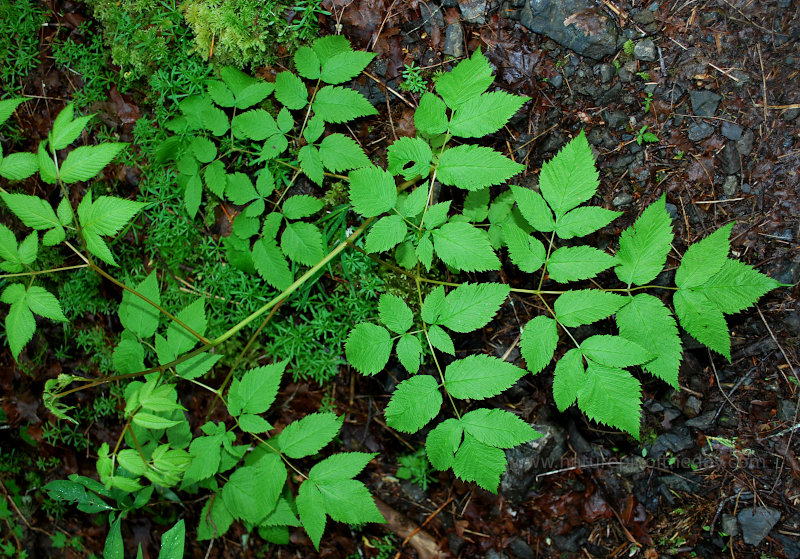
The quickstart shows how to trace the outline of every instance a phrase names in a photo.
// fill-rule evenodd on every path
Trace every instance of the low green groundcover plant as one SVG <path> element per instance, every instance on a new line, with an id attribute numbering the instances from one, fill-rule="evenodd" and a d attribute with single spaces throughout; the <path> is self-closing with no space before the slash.
<path id="1" fill-rule="evenodd" d="M 117 314 L 124 329 L 112 354 L 117 374 L 96 379 L 66 373 L 46 382 L 45 403 L 58 418 L 69 420 L 68 394 L 112 381 L 125 381 L 125 424 L 115 444 L 97 448 L 97 480 L 77 475 L 47 485 L 51 497 L 73 502 L 85 513 L 108 513 L 107 557 L 122 557 L 121 519 L 157 496 L 178 501 L 184 493 L 207 495 L 196 533 L 200 541 L 221 537 L 236 520 L 271 542 L 288 543 L 290 528 L 301 526 L 318 548 L 328 519 L 353 524 L 384 521 L 363 482 L 356 479 L 375 454 L 353 452 L 319 455 L 337 434 L 344 419 L 329 411 L 312 413 L 277 430 L 269 421 L 288 362 L 275 354 L 267 364 L 240 369 L 244 352 L 227 364 L 225 342 L 260 321 L 249 347 L 277 306 L 353 245 L 376 257 L 406 280 L 413 300 L 385 292 L 378 301 L 379 321 L 355 324 L 344 348 L 349 365 L 366 376 L 383 372 L 393 354 L 408 374 L 393 392 L 384 412 L 388 426 L 408 434 L 430 427 L 424 448 L 432 466 L 496 493 L 506 462 L 506 450 L 540 436 L 514 412 L 481 404 L 511 387 L 527 373 L 538 374 L 556 358 L 552 394 L 560 411 L 575 403 L 591 419 L 640 437 L 641 381 L 626 368 L 637 366 L 677 388 L 682 346 L 678 327 L 730 360 L 730 339 L 724 314 L 738 313 L 780 284 L 739 261 L 729 259 L 731 223 L 688 248 L 671 285 L 652 285 L 664 268 L 674 235 L 663 195 L 622 233 L 615 253 L 580 243 L 580 239 L 611 223 L 621 213 L 585 204 L 595 196 L 600 179 L 584 133 L 577 134 L 539 173 L 539 191 L 517 186 L 498 189 L 525 167 L 474 140 L 499 131 L 528 98 L 488 89 L 494 80 L 489 62 L 479 50 L 435 81 L 435 92 L 424 92 L 414 117 L 417 134 L 389 145 L 387 169 L 377 166 L 338 125 L 377 113 L 364 96 L 345 85 L 368 65 L 374 54 L 353 51 L 345 39 L 332 35 L 296 51 L 295 70 L 279 72 L 273 83 L 253 78 L 232 67 L 224 67 L 203 93 L 181 101 L 182 115 L 165 125 L 176 134 L 160 147 L 159 160 L 178 169 L 187 218 L 196 219 L 220 203 L 237 211 L 227 242 L 229 261 L 275 287 L 275 297 L 215 339 L 206 338 L 208 318 L 202 297 L 181 309 L 165 309 L 156 271 L 128 286 L 109 272 L 117 265 L 109 244 L 147 204 L 82 190 L 126 145 L 114 142 L 67 150 L 91 119 L 64 108 L 36 153 L 14 153 L 0 159 L 0 176 L 12 182 L 35 174 L 56 189 L 47 199 L 0 190 L 0 199 L 30 232 L 22 237 L 0 224 L 0 266 L 7 272 L 1 298 L 8 307 L 5 336 L 16 359 L 32 338 L 38 316 L 65 322 L 61 305 L 41 278 L 76 267 L 91 269 L 124 290 Z M 524 326 L 520 342 L 525 369 L 481 352 L 456 358 L 454 334 L 473 332 L 489 323 L 512 291 L 537 299 L 543 312 Z M 317 185 L 344 192 L 352 226 L 346 239 L 337 242 L 321 232 L 322 200 L 293 188 L 301 173 Z M 500 270 L 502 250 L 537 288 L 523 289 L 492 281 L 448 282 L 436 279 L 436 271 L 483 272 Z M 191 426 L 177 389 L 208 390 L 227 411 L 228 419 Z M 40 243 L 78 256 L 83 264 L 55 269 L 37 269 Z M 162 557 L 182 556 L 183 520 L 163 536 Z M 613 316 L 618 332 L 579 338 L 575 329 Z M 435 199 L 435 181 L 465 194 L 463 199 Z M 0 123 L 8 118 L 22 99 L 0 102 Z M 614 273 L 599 277 L 613 286 L 588 288 L 582 283 L 611 268 Z M 672 309 L 650 290 L 672 291 Z M 69 193 L 85 192 L 75 208 Z"/>

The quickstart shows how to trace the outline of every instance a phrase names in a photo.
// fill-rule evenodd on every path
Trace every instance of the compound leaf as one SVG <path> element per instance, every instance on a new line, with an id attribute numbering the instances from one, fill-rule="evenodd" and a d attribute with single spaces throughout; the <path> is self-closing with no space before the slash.
<path id="1" fill-rule="evenodd" d="M 384 327 L 370 323 L 360 323 L 349 334 L 345 347 L 347 361 L 359 372 L 366 375 L 373 375 L 383 370 L 390 356 L 393 343 L 389 333 Z"/>
<path id="2" fill-rule="evenodd" d="M 70 183 L 89 180 L 96 176 L 127 144 L 123 143 L 106 143 L 94 146 L 81 146 L 71 151 L 61 166 L 60 177 L 63 182 Z"/>
<path id="3" fill-rule="evenodd" d="M 482 443 L 470 434 L 465 433 L 463 442 L 455 455 L 452 468 L 455 475 L 465 481 L 473 481 L 488 491 L 496 493 L 500 481 L 500 477 L 506 468 L 506 455 L 502 449 Z"/>
<path id="4" fill-rule="evenodd" d="M 730 249 L 729 237 L 734 224 L 730 223 L 714 232 L 702 240 L 691 245 L 684 254 L 680 266 L 676 272 L 675 279 L 676 286 L 684 289 L 698 286 L 703 284 L 720 271 L 725 263 Z"/>
<path id="5" fill-rule="evenodd" d="M 445 298 L 439 314 L 437 323 L 454 331 L 464 333 L 478 329 L 486 325 L 494 316 L 508 296 L 510 289 L 508 285 L 496 283 L 464 283 L 450 292 Z"/>
<path id="6" fill-rule="evenodd" d="M 577 396 L 578 406 L 589 418 L 601 423 L 620 429 L 639 439 L 639 435 L 641 416 L 641 383 L 629 373 L 619 368 L 609 367 L 593 363 L 589 363 L 584 384 Z"/>
<path id="7" fill-rule="evenodd" d="M 524 165 L 518 164 L 500 153 L 488 147 L 467 144 L 447 149 L 439 159 L 437 177 L 443 184 L 456 186 L 468 190 L 479 190 L 486 187 L 503 183 L 525 169 Z"/>
<path id="8" fill-rule="evenodd" d="M 620 281 L 627 284 L 643 285 L 653 280 L 663 269 L 674 236 L 671 224 L 671 219 L 665 207 L 665 196 L 663 196 L 647 208 L 631 227 L 625 228 L 620 237 L 620 248 L 616 255 L 616 263 L 615 272 Z"/>
<path id="9" fill-rule="evenodd" d="M 463 434 L 463 428 L 460 422 L 454 418 L 450 418 L 441 423 L 429 432 L 426 441 L 426 452 L 431 465 L 438 470 L 445 470 L 453 466 L 455 453 L 458 449 L 461 443 Z"/>
<path id="10" fill-rule="evenodd" d="M 457 109 L 467 101 L 482 94 L 493 83 L 492 67 L 479 48 L 473 54 L 471 58 L 463 60 L 450 71 L 437 79 L 435 85 L 437 92 L 451 109 Z"/>
<path id="11" fill-rule="evenodd" d="M 730 361 L 730 337 L 725 319 L 722 311 L 703 294 L 692 290 L 681 289 L 675 292 L 673 299 L 676 314 L 681 325 L 696 340 L 724 356 Z"/>
<path id="12" fill-rule="evenodd" d="M 332 172 L 337 172 L 369 166 L 370 162 L 363 150 L 354 140 L 340 133 L 334 133 L 325 137 L 319 145 L 319 152 L 324 166 Z"/>
<path id="13" fill-rule="evenodd" d="M 751 306 L 762 296 L 768 292 L 780 286 L 777 281 L 757 271 L 752 267 L 737 260 L 727 259 L 720 270 L 706 282 L 691 289 L 704 295 L 725 314 L 737 313 Z"/>
<path id="14" fill-rule="evenodd" d="M 227 508 L 233 516 L 256 524 L 261 522 L 274 508 L 287 477 L 286 469 L 278 454 L 266 453 L 261 455 L 254 464 L 241 466 L 232 473 L 222 490 L 222 496 Z"/>
<path id="15" fill-rule="evenodd" d="M 492 356 L 480 354 L 475 354 L 450 363 L 445 370 L 445 386 L 447 390 L 453 397 L 461 399 L 483 399 L 498 395 L 509 388 L 525 374 L 525 370 Z"/>
<path id="16" fill-rule="evenodd" d="M 554 308 L 557 320 L 566 327 L 575 327 L 585 324 L 590 324 L 612 315 L 629 300 L 624 296 L 593 289 L 575 290 L 569 291 L 559 296 L 554 303 Z"/>
<path id="17" fill-rule="evenodd" d="M 569 349 L 564 355 L 556 364 L 554 372 L 553 383 L 553 392 L 554 400 L 559 410 L 563 412 L 575 402 L 578 395 L 586 381 L 586 376 L 583 364 L 583 359 L 579 349 Z"/>
<path id="18" fill-rule="evenodd" d="M 479 271 L 496 270 L 500 268 L 500 262 L 490 244 L 486 233 L 465 222 L 450 222 L 433 231 L 434 244 L 436 252 L 443 262 L 456 270 L 469 271 Z"/>
<path id="19" fill-rule="evenodd" d="M 238 416 L 244 413 L 253 414 L 260 414 L 266 412 L 275 400 L 287 362 L 286 360 L 259 367 L 246 371 L 240 380 L 232 383 L 229 391 L 228 404 L 229 412 L 234 416 Z"/>
<path id="20" fill-rule="evenodd" d="M 419 138 L 403 137 L 393 143 L 387 150 L 387 170 L 394 175 L 401 174 L 405 180 L 409 180 L 417 176 L 427 177 L 430 172 L 430 167 L 433 154 L 428 143 Z"/>
<path id="21" fill-rule="evenodd" d="M 448 121 L 446 113 L 446 106 L 443 100 L 431 92 L 425 92 L 420 99 L 419 105 L 414 114 L 414 122 L 416 127 L 419 132 L 426 136 L 431 137 L 444 133 L 448 127 Z"/>
<path id="22" fill-rule="evenodd" d="M 614 265 L 614 257 L 601 250 L 587 246 L 575 246 L 571 247 L 562 247 L 556 250 L 551 254 L 547 264 L 547 269 L 551 280 L 561 283 L 566 283 L 590 278 Z"/>
<path id="23" fill-rule="evenodd" d="M 556 320 L 545 316 L 538 316 L 528 322 L 524 328 L 520 337 L 520 348 L 522 356 L 525 360 L 527 370 L 534 374 L 538 373 L 546 367 L 553 358 L 559 337 Z"/>
<path id="24" fill-rule="evenodd" d="M 288 109 L 295 110 L 303 109 L 308 102 L 308 92 L 304 83 L 301 79 L 292 73 L 284 70 L 276 75 L 275 88 L 275 98 Z"/>
<path id="25" fill-rule="evenodd" d="M 388 211 L 393 208 L 397 200 L 397 195 L 395 181 L 391 174 L 375 166 L 369 166 L 349 172 L 350 184 L 350 199 L 355 211 L 365 217 L 373 217 Z"/>
<path id="26" fill-rule="evenodd" d="M 352 50 L 350 43 L 343 35 L 329 35 L 315 40 L 312 45 L 313 50 L 317 55 L 322 65 L 332 57 L 343 52 L 348 52 Z"/>
<path id="27" fill-rule="evenodd" d="M 337 435 L 342 424 L 343 417 L 338 417 L 333 413 L 311 413 L 302 418 L 287 425 L 278 437 L 277 441 L 282 453 L 291 458 L 297 459 L 316 454 Z"/>
<path id="28" fill-rule="evenodd" d="M 621 368 L 644 363 L 653 359 L 654 355 L 635 342 L 623 337 L 608 335 L 594 335 L 583 341 L 580 345 L 581 352 L 587 359 L 603 365 Z"/>
<path id="29" fill-rule="evenodd" d="M 413 314 L 411 310 L 402 298 L 396 295 L 386 294 L 381 294 L 378 309 L 381 322 L 391 330 L 398 334 L 402 334 L 413 326 Z"/>
<path id="30" fill-rule="evenodd" d="M 591 206 L 579 207 L 568 212 L 558 220 L 555 230 L 557 237 L 564 239 L 568 239 L 585 236 L 607 225 L 616 218 L 622 214 L 622 212 L 611 211 L 601 207 Z"/>
<path id="31" fill-rule="evenodd" d="M 377 111 L 362 94 L 354 90 L 336 86 L 326 86 L 318 91 L 311 107 L 316 115 L 331 123 L 340 123 L 349 121 L 359 117 L 377 114 Z"/>
<path id="32" fill-rule="evenodd" d="M 599 176 L 589 144 L 583 131 L 574 138 L 562 148 L 554 158 L 544 164 L 540 173 L 539 182 L 541 193 L 559 219 L 571 209 L 589 200 L 595 193 L 599 184 Z"/>
<path id="33" fill-rule="evenodd" d="M 415 433 L 421 429 L 438 414 L 443 400 L 438 384 L 432 375 L 423 374 L 414 376 L 400 383 L 393 394 L 386 408 L 385 414 L 387 425 L 393 428 L 406 433 Z"/>
<path id="34" fill-rule="evenodd" d="M 78 209 L 78 217 L 84 230 L 99 235 L 113 236 L 117 234 L 136 214 L 142 208 L 146 205 L 145 203 L 108 196 L 100 196 L 92 203 L 90 198 L 88 207 L 82 202 Z"/>
<path id="35" fill-rule="evenodd" d="M 495 91 L 470 98 L 460 104 L 454 112 L 450 122 L 450 133 L 455 136 L 467 138 L 478 138 L 499 131 L 529 98 L 515 95 L 500 91 Z"/>
<path id="36" fill-rule="evenodd" d="M 320 78 L 321 68 L 320 60 L 314 50 L 310 47 L 306 46 L 302 46 L 295 51 L 294 59 L 295 67 L 299 75 L 310 80 L 314 80 Z"/>
<path id="37" fill-rule="evenodd" d="M 244 138 L 256 141 L 262 141 L 279 132 L 275 119 L 266 111 L 262 109 L 254 109 L 235 115 L 232 120 L 231 125 L 234 136 L 238 138 Z M 210 162 L 215 156 L 207 159 L 209 160 L 200 162 Z"/>
<path id="38" fill-rule="evenodd" d="M 681 342 L 675 319 L 661 301 L 652 295 L 638 293 L 627 304 L 617 311 L 615 319 L 621 336 L 635 342 L 655 354 L 655 358 L 642 365 L 644 369 L 678 389 L 678 374 L 682 352 Z"/>
<path id="39" fill-rule="evenodd" d="M 407 225 L 401 216 L 397 215 L 389 215 L 380 218 L 370 229 L 365 242 L 365 249 L 367 253 L 372 253 L 385 251 L 389 250 L 401 242 L 405 238 L 407 231 Z"/>
<path id="40" fill-rule="evenodd" d="M 481 408 L 470 412 L 462 416 L 461 423 L 466 433 L 482 443 L 499 448 L 511 448 L 542 436 L 528 424 L 512 413 L 505 410 Z"/>

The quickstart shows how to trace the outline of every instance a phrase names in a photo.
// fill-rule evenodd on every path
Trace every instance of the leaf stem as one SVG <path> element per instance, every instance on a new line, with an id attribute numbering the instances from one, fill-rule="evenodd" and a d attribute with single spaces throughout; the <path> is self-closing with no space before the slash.
<path id="1" fill-rule="evenodd" d="M 0 279 L 5 279 L 17 277 L 35 276 L 36 275 L 46 274 L 85 268 L 90 266 L 85 263 L 83 264 L 63 267 L 37 271 L 27 272 L 8 274 L 0 274 Z"/>

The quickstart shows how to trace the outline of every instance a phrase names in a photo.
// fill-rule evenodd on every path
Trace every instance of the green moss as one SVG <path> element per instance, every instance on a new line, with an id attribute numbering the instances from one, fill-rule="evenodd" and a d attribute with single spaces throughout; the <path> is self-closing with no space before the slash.
<path id="1" fill-rule="evenodd" d="M 41 26 L 45 20 L 45 14 L 39 4 L 33 0 L 0 0 L 0 80 L 7 95 L 19 92 L 22 88 L 22 83 L 29 73 L 39 65 L 39 34 Z"/>

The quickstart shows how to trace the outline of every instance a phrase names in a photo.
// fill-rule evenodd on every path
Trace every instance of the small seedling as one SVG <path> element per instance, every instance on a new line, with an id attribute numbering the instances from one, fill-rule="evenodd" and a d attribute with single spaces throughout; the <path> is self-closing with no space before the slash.
<path id="1" fill-rule="evenodd" d="M 642 145 L 644 143 L 655 143 L 659 142 L 659 138 L 653 133 L 648 131 L 648 125 L 643 125 L 636 135 L 635 140 L 638 145 Z"/>
<path id="2" fill-rule="evenodd" d="M 421 95 L 427 91 L 427 82 L 422 76 L 422 69 L 412 62 L 410 65 L 405 65 L 402 74 L 403 80 L 400 85 L 400 89 L 419 95 Z"/>

